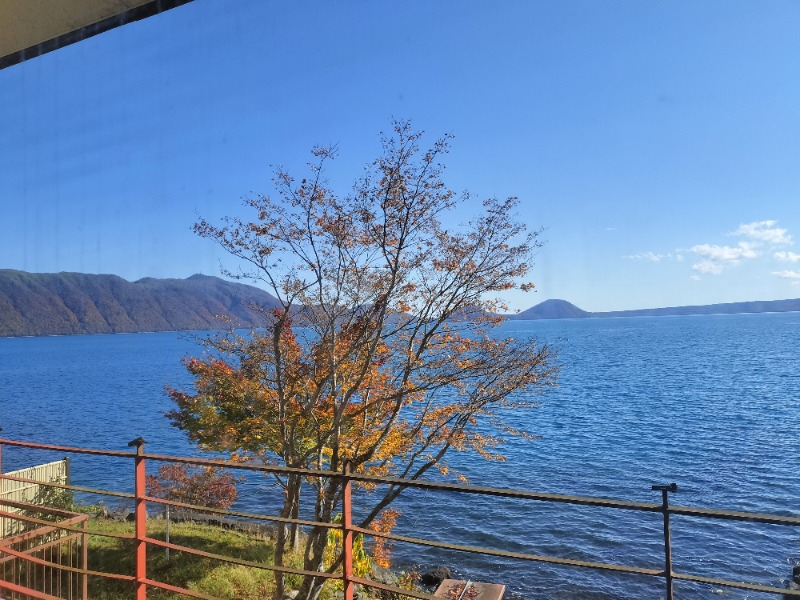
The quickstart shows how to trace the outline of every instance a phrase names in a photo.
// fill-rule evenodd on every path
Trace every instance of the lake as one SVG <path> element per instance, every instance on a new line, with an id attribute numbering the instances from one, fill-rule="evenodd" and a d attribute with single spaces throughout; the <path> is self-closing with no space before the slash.
<path id="1" fill-rule="evenodd" d="M 451 455 L 448 462 L 479 485 L 659 503 L 650 485 L 677 481 L 680 491 L 671 498 L 675 504 L 800 516 L 800 488 L 798 410 L 800 406 L 800 313 L 723 316 L 657 317 L 507 322 L 499 333 L 516 337 L 534 336 L 559 348 L 560 384 L 531 412 L 515 415 L 514 424 L 539 436 L 538 441 L 511 440 L 501 448 L 508 461 L 491 463 L 468 455 Z M 187 386 L 191 381 L 180 364 L 181 357 L 202 352 L 190 333 L 140 334 L 0 339 L 0 424 L 5 438 L 127 451 L 127 441 L 142 435 L 151 453 L 185 455 L 195 453 L 182 434 L 169 426 L 162 413 L 171 408 L 163 386 Z M 395 532 L 459 543 L 660 569 L 663 559 L 660 515 L 428 493 L 406 492 L 397 505 L 404 512 Z M 783 587 L 800 556 L 800 530 L 783 527 L 673 518 L 673 558 L 675 571 Z M 508 584 L 510 598 L 661 598 L 662 580 L 530 563 L 513 563 L 476 556 L 396 547 L 397 568 L 448 564 L 462 577 Z M 73 460 L 73 483 L 131 491 L 131 465 L 78 457 Z M 767 598 L 760 594 L 675 582 L 676 598 Z M 276 491 L 251 480 L 241 490 L 240 507 L 251 509 L 273 505 Z M 52 458 L 8 448 L 3 454 L 5 470 Z"/>

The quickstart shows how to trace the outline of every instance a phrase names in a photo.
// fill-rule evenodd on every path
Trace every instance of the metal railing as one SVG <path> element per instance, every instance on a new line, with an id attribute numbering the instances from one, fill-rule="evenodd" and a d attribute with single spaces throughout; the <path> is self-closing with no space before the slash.
<path id="1" fill-rule="evenodd" d="M 0 514 L 3 518 L 17 523 L 12 534 L 0 537 L 0 590 L 7 591 L 9 600 L 18 600 L 62 598 L 68 600 L 86 600 L 88 596 L 87 568 L 88 564 L 87 526 L 88 515 L 11 500 L 0 500 Z"/>
<path id="2" fill-rule="evenodd" d="M 670 494 L 678 490 L 676 484 L 655 485 L 651 488 L 661 494 L 661 504 L 533 492 L 450 483 L 369 476 L 350 472 L 347 468 L 340 472 L 323 471 L 251 464 L 240 464 L 217 460 L 149 454 L 144 452 L 144 441 L 140 438 L 130 443 L 135 452 L 106 451 L 0 439 L 0 447 L 4 446 L 129 459 L 133 462 L 134 494 L 45 482 L 40 483 L 81 493 L 106 495 L 134 501 L 134 535 L 127 535 L 96 532 L 75 526 L 63 525 L 65 531 L 130 540 L 134 547 L 134 575 L 93 571 L 86 568 L 69 568 L 70 572 L 129 581 L 134 585 L 136 600 L 146 600 L 148 588 L 157 588 L 196 598 L 214 600 L 218 598 L 150 578 L 147 571 L 148 547 L 159 547 L 238 565 L 298 575 L 341 580 L 346 600 L 353 600 L 356 585 L 392 592 L 406 598 L 435 599 L 432 595 L 356 576 L 353 570 L 353 541 L 356 534 L 422 546 L 501 558 L 663 579 L 667 600 L 674 600 L 673 582 L 682 581 L 780 595 L 784 598 L 800 598 L 800 591 L 673 571 L 670 516 L 675 515 L 696 518 L 769 524 L 793 527 L 800 526 L 800 517 L 687 507 L 670 504 Z M 513 499 L 530 502 L 551 503 L 660 514 L 663 524 L 663 568 L 654 569 L 613 563 L 597 562 L 447 543 L 441 541 L 380 532 L 353 525 L 353 483 L 397 486 L 401 488 Z M 166 462 L 276 474 L 294 473 L 307 477 L 325 477 L 340 478 L 342 482 L 342 523 L 334 524 L 238 511 L 213 509 L 150 497 L 146 493 L 146 465 L 148 461 Z M 294 523 L 302 527 L 342 528 L 341 568 L 339 572 L 327 573 L 273 565 L 225 556 L 156 539 L 148 535 L 148 502 L 243 519 L 266 521 L 286 525 Z M 23 559 L 23 554 L 12 550 L 6 539 L 0 539 L 0 560 L 8 555 Z M 30 598 L 53 600 L 53 596 L 32 589 L 27 592 Z M 4 581 L 0 580 L 0 590 L 20 591 Z M 22 481 L 26 479 L 0 474 L 0 479 Z"/>

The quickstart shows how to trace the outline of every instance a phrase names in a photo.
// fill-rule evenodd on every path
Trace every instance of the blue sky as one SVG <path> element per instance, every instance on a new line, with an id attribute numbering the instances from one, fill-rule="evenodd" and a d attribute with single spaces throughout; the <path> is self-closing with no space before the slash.
<path id="1" fill-rule="evenodd" d="M 270 191 L 273 165 L 282 164 L 300 174 L 314 144 L 338 144 L 340 154 L 328 176 L 343 194 L 379 150 L 379 132 L 388 129 L 391 118 L 409 119 L 432 140 L 445 132 L 456 135 L 445 175 L 452 188 L 473 193 L 475 209 L 485 196 L 521 198 L 520 217 L 533 228 L 546 227 L 533 272 L 536 293 L 507 297 L 512 308 L 524 309 L 548 298 L 562 298 L 593 311 L 800 297 L 800 21 L 799 2 L 683 1 L 525 1 L 291 2 L 198 0 L 188 5 L 0 71 L 0 213 L 1 267 L 43 272 L 115 273 L 129 279 L 219 274 L 219 261 L 234 266 L 213 244 L 190 233 L 197 214 L 211 219 L 243 212 L 241 197 Z"/>

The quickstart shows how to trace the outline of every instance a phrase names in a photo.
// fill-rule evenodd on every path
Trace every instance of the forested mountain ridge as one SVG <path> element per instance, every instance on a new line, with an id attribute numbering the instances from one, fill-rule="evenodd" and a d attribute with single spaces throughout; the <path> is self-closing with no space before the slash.
<path id="1" fill-rule="evenodd" d="M 132 283 L 115 275 L 99 275 L 75 273 L 36 274 L 13 270 L 0 270 L 0 337 L 19 336 L 108 333 L 208 329 L 219 328 L 224 322 L 220 317 L 228 318 L 237 327 L 261 326 L 266 322 L 263 317 L 252 307 L 256 305 L 271 308 L 278 305 L 274 297 L 258 288 L 202 275 L 194 275 L 186 279 L 164 279 L 144 278 Z"/>
<path id="2" fill-rule="evenodd" d="M 198 274 L 185 279 L 164 279 L 146 278 L 130 282 L 118 276 L 75 273 L 38 274 L 15 270 L 0 270 L 0 337 L 215 329 L 224 325 L 227 318 L 234 326 L 245 328 L 262 326 L 267 322 L 254 306 L 270 309 L 278 306 L 277 300 L 267 292 L 255 287 Z M 607 312 L 587 312 L 564 300 L 545 300 L 521 313 L 504 316 L 516 320 L 727 314 L 800 311 L 800 299 L 746 302 Z"/>

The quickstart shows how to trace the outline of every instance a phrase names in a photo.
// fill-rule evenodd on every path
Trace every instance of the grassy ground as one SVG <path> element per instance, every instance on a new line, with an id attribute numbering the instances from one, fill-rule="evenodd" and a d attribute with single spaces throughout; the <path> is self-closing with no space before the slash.
<path id="1" fill-rule="evenodd" d="M 186 553 L 171 551 L 169 561 L 163 548 L 148 546 L 148 578 L 227 599 L 250 600 L 269 598 L 274 590 L 273 571 L 229 564 Z M 273 541 L 228 529 L 197 523 L 171 523 L 170 541 L 175 544 L 226 556 L 267 564 L 272 564 Z M 93 570 L 133 575 L 134 565 L 134 549 L 131 541 L 91 535 L 89 545 L 89 568 Z M 120 600 L 134 597 L 133 583 L 97 577 L 89 577 L 90 597 L 94 600 Z M 133 534 L 133 523 L 102 519 L 91 519 L 90 531 L 124 534 Z M 165 521 L 160 518 L 148 521 L 148 535 L 156 539 L 164 539 Z M 147 597 L 156 600 L 169 600 L 186 597 L 149 587 Z M 300 567 L 301 559 L 294 557 L 286 561 L 293 566 Z M 289 580 L 290 587 L 300 582 Z"/>
<path id="2" fill-rule="evenodd" d="M 233 564 L 189 553 L 172 550 L 168 559 L 165 549 L 151 544 L 147 549 L 147 575 L 150 579 L 227 600 L 262 600 L 271 598 L 275 588 L 273 570 Z M 273 562 L 274 542 L 263 530 L 243 531 L 206 523 L 186 521 L 170 523 L 170 543 L 196 550 L 268 566 Z M 101 534 L 134 535 L 134 524 L 128 521 L 101 517 L 91 517 L 88 526 L 88 568 L 92 571 L 134 576 L 135 550 L 133 541 L 105 536 Z M 134 583 L 98 576 L 89 576 L 89 597 L 93 600 L 126 600 L 135 598 Z M 162 518 L 150 518 L 147 524 L 148 536 L 158 540 L 165 540 L 166 521 Z M 149 586 L 148 598 L 152 600 L 177 600 L 186 596 Z M 342 593 L 338 580 L 330 580 L 323 590 L 319 600 L 332 600 Z M 290 554 L 283 559 L 287 567 L 302 568 L 302 557 Z M 301 576 L 287 575 L 286 590 L 297 589 L 301 582 Z M 91 514 L 93 507 L 69 506 L 74 510 Z M 380 596 L 380 592 L 363 590 L 362 597 L 366 599 L 373 595 Z M 411 586 L 411 578 L 400 585 Z"/>

